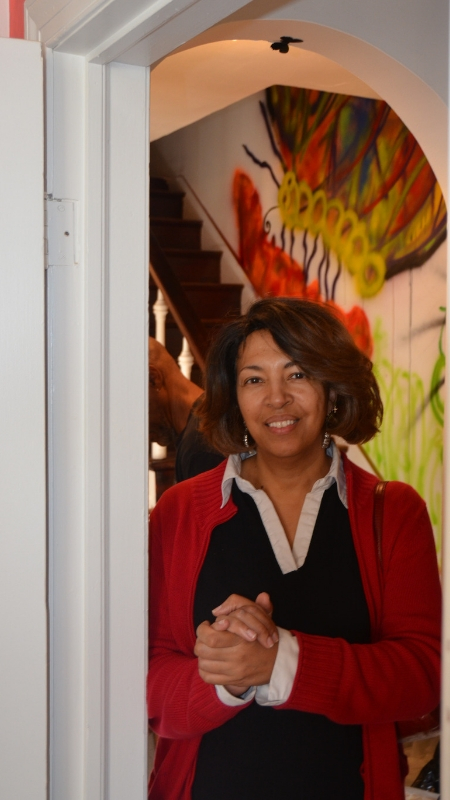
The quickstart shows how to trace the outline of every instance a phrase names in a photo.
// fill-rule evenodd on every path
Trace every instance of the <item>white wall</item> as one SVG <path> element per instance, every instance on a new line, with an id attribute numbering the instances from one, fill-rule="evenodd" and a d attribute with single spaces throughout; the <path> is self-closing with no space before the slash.
<path id="1" fill-rule="evenodd" d="M 46 565 L 46 487 L 45 328 L 43 212 L 43 94 L 41 49 L 39 44 L 12 39 L 0 39 L 0 98 L 2 118 L 0 129 L 0 254 L 0 348 L 1 370 L 0 410 L 0 639 L 1 643 L 0 692 L 0 797 L 18 800 L 45 800 L 47 777 L 47 654 Z"/>
<path id="2" fill-rule="evenodd" d="M 291 35 L 289 21 L 294 20 L 316 23 L 356 37 L 376 47 L 406 67 L 432 88 L 447 105 L 448 69 L 447 61 L 448 47 L 448 26 L 449 10 L 447 0 L 434 0 L 431 6 L 428 0 L 343 0 L 334 3 L 329 0 L 292 0 L 286 3 L 275 0 L 254 0 L 229 18 L 227 22 L 257 19 L 262 20 L 280 20 L 279 35 Z M 308 47 L 308 37 L 304 35 L 306 49 Z"/>
<path id="3" fill-rule="evenodd" d="M 420 74 L 420 58 L 415 72 L 380 47 L 369 43 L 369 29 L 364 27 L 361 17 L 361 38 L 323 24 L 314 22 L 303 22 L 298 8 L 298 17 L 289 21 L 289 35 L 305 39 L 302 48 L 324 56 L 340 65 L 363 81 L 393 108 L 419 142 L 440 182 L 445 198 L 447 194 L 447 134 L 448 126 L 447 101 L 442 99 L 436 90 L 438 82 L 428 85 Z M 192 44 L 228 39 L 264 40 L 270 42 L 280 35 L 280 25 L 285 23 L 269 19 L 257 19 L 228 21 L 217 26 L 196 38 Z M 447 69 L 448 47 L 436 49 L 436 55 L 430 44 L 429 59 L 437 58 L 444 73 Z M 408 30 L 414 40 L 416 33 L 416 20 L 408 16 Z M 383 17 L 385 27 L 396 23 L 390 14 Z M 447 17 L 441 20 L 447 31 Z M 349 0 L 350 5 L 354 6 L 353 0 Z M 323 3 L 317 7 L 322 9 Z"/>

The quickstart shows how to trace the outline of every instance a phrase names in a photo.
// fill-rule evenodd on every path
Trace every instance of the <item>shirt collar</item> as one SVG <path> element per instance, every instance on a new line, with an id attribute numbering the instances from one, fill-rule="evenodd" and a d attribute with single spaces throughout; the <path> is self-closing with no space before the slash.
<path id="1" fill-rule="evenodd" d="M 332 457 L 332 462 L 329 471 L 326 476 L 316 481 L 311 489 L 311 493 L 318 491 L 323 492 L 329 488 L 333 482 L 336 482 L 339 497 L 344 506 L 348 509 L 346 479 L 343 464 L 339 449 L 332 440 L 326 452 L 328 456 Z M 240 478 L 242 461 L 255 453 L 245 453 L 243 454 L 234 454 L 229 456 L 227 462 L 222 481 L 222 500 L 221 509 L 225 506 L 229 499 L 231 494 L 232 485 L 234 478 Z M 257 491 L 250 483 L 249 486 L 253 491 Z"/>

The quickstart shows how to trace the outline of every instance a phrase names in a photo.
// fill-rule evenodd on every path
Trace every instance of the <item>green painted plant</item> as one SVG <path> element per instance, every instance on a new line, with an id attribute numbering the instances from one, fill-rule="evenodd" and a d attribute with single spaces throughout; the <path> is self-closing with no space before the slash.
<path id="1" fill-rule="evenodd" d="M 440 391 L 445 358 L 442 349 L 442 331 L 439 343 L 439 353 L 433 372 L 430 391 L 427 395 L 423 380 L 419 375 L 393 365 L 384 355 L 387 349 L 386 335 L 383 331 L 381 320 L 377 320 L 374 329 L 375 358 L 375 371 L 380 388 L 384 405 L 384 418 L 381 433 L 363 447 L 385 480 L 403 481 L 413 486 L 426 501 L 434 531 L 439 556 L 441 550 L 442 503 L 443 433 L 443 403 Z"/>
<path id="2" fill-rule="evenodd" d="M 443 427 L 444 419 L 444 403 L 440 391 L 444 383 L 445 359 L 445 355 L 443 351 L 442 343 L 444 328 L 444 323 L 442 323 L 439 341 L 439 355 L 434 367 L 431 381 L 430 398 L 431 407 L 434 415 L 439 424 Z M 441 306 L 439 311 L 446 312 L 446 308 Z"/>

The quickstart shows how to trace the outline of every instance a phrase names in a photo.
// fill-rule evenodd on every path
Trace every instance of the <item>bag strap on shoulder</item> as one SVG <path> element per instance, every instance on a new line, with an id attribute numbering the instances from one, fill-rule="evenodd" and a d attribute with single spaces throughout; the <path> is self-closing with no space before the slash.
<path id="1" fill-rule="evenodd" d="M 376 484 L 374 492 L 373 523 L 373 528 L 380 575 L 381 577 L 383 574 L 382 545 L 383 516 L 385 492 L 388 481 L 381 481 Z"/>

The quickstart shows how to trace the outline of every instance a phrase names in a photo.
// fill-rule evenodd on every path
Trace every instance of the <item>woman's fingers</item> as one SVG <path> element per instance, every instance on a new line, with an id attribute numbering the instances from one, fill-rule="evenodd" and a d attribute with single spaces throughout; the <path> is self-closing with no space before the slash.
<path id="1" fill-rule="evenodd" d="M 272 620 L 262 613 L 259 615 L 255 613 L 253 607 L 244 607 L 226 616 L 219 616 L 211 626 L 217 630 L 225 630 L 235 634 L 248 641 L 258 640 L 260 644 L 269 649 L 278 642 L 278 632 L 276 627 Z"/>
<path id="2" fill-rule="evenodd" d="M 267 592 L 261 592 L 256 598 L 256 604 L 260 605 L 267 614 L 271 616 L 273 612 L 273 605 Z"/>
<path id="3" fill-rule="evenodd" d="M 199 647 L 204 646 L 213 649 L 229 648 L 241 643 L 241 637 L 232 634 L 228 631 L 215 628 L 207 620 L 199 625 L 196 631 L 197 641 L 194 650 L 195 655 L 200 655 L 197 651 Z"/>
<path id="4" fill-rule="evenodd" d="M 235 594 L 231 594 L 224 602 L 211 611 L 215 615 L 226 615 L 236 610 L 245 605 L 253 604 L 252 601 L 245 597 Z M 264 592 L 259 594 L 255 602 L 260 605 L 267 614 L 271 615 L 273 610 L 273 606 L 270 600 L 268 593 Z"/>
<path id="5" fill-rule="evenodd" d="M 214 631 L 213 626 L 203 623 L 198 629 L 199 635 L 195 647 L 194 652 L 198 659 L 198 668 L 200 676 L 206 683 L 228 685 L 242 688 L 242 692 L 252 685 L 261 685 L 269 682 L 277 654 L 277 648 L 268 649 L 260 645 L 257 641 L 247 642 L 227 631 Z"/>
<path id="6" fill-rule="evenodd" d="M 212 611 L 218 617 L 213 626 L 218 630 L 227 630 L 236 634 L 248 641 L 258 640 L 264 647 L 270 648 L 278 642 L 278 632 L 275 624 L 269 615 L 272 611 L 272 605 L 268 593 L 260 593 L 255 603 L 242 596 L 232 595 L 222 604 Z"/>

